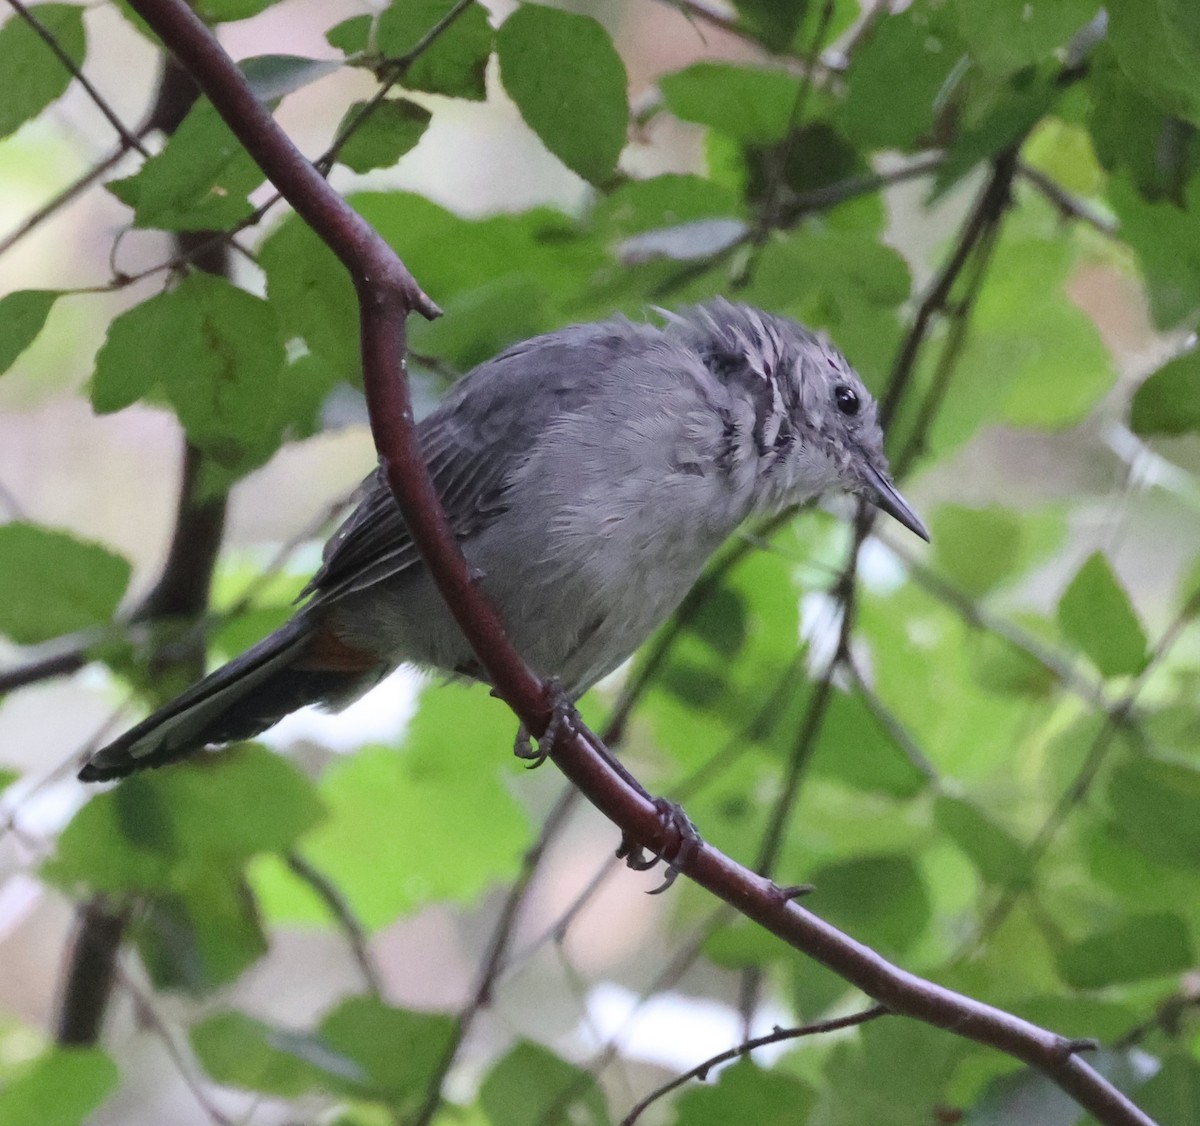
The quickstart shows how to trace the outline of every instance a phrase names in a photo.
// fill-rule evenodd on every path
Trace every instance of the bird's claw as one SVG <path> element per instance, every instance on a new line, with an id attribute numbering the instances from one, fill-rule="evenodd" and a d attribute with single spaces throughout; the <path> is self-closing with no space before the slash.
<path id="1" fill-rule="evenodd" d="M 563 730 L 572 731 L 575 712 L 573 704 L 563 689 L 561 682 L 553 677 L 547 684 L 551 702 L 551 718 L 544 732 L 537 740 L 537 748 L 533 747 L 533 741 L 524 723 L 520 723 L 514 743 L 514 754 L 531 769 L 541 766 L 549 756 L 557 738 Z"/>
<path id="2" fill-rule="evenodd" d="M 654 805 L 663 828 L 668 834 L 672 829 L 678 834 L 679 842 L 669 859 L 665 853 L 650 853 L 641 845 L 624 835 L 616 854 L 618 858 L 624 859 L 627 867 L 635 871 L 647 871 L 660 861 L 666 862 L 667 866 L 663 883 L 648 893 L 656 895 L 666 891 L 674 882 L 702 839 L 697 829 L 678 804 L 661 797 L 654 799 Z"/>

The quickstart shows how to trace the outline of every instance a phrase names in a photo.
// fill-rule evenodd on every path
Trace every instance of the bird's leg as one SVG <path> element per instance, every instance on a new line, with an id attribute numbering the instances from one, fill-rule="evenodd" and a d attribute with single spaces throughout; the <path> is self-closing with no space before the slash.
<path id="1" fill-rule="evenodd" d="M 649 853 L 627 835 L 623 836 L 616 855 L 625 860 L 628 867 L 636 871 L 647 871 L 662 860 L 667 864 L 664 882 L 650 894 L 659 894 L 671 886 L 679 874 L 678 865 L 685 864 L 702 838 L 680 805 L 661 797 L 652 797 L 636 778 L 601 744 L 595 747 L 623 781 L 654 805 L 665 832 L 675 829 L 680 843 L 669 858 L 663 853 Z M 543 764 L 549 756 L 557 737 L 563 730 L 572 731 L 576 712 L 573 703 L 556 677 L 545 682 L 551 699 L 552 713 L 551 718 L 535 749 L 527 728 L 521 722 L 514 744 L 514 754 L 532 769 Z"/>
<path id="2" fill-rule="evenodd" d="M 543 764 L 548 757 L 559 734 L 564 730 L 571 731 L 575 712 L 574 704 L 566 694 L 560 680 L 551 677 L 546 683 L 551 702 L 551 718 L 544 733 L 538 738 L 536 751 L 533 746 L 531 737 L 524 723 L 520 723 L 514 743 L 514 754 L 525 763 L 530 770 Z"/>

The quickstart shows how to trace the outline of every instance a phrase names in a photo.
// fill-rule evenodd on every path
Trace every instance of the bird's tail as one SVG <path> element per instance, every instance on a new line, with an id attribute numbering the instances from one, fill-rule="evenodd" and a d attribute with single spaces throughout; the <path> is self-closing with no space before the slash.
<path id="1" fill-rule="evenodd" d="M 216 670 L 111 743 L 94 753 L 78 775 L 85 782 L 112 780 L 172 762 L 206 746 L 224 744 L 256 736 L 299 707 L 316 702 L 340 707 L 370 687 L 388 670 L 386 666 L 341 642 L 303 611 L 285 625 L 235 659 Z"/>

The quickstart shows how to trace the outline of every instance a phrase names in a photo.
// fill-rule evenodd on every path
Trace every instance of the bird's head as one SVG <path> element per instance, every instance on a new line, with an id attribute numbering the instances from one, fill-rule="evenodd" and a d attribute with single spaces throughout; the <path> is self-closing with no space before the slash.
<path id="1" fill-rule="evenodd" d="M 923 539 L 930 539 L 924 524 L 896 489 L 889 474 L 876 402 L 842 353 L 824 338 L 789 319 L 719 299 L 690 310 L 679 322 L 707 368 L 731 389 L 745 396 L 752 408 L 751 438 L 759 461 L 756 507 L 773 509 L 804 501 L 830 490 L 842 490 L 865 498 Z"/>

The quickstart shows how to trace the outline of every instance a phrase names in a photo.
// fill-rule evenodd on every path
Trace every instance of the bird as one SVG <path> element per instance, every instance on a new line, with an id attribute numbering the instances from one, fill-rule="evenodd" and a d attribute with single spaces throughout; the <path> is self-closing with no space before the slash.
<path id="1" fill-rule="evenodd" d="M 876 403 L 846 357 L 826 338 L 785 317 L 719 298 L 643 323 L 620 317 L 566 327 L 511 346 L 462 377 L 417 428 L 418 441 L 453 531 L 473 574 L 499 612 L 512 643 L 534 671 L 558 684 L 571 702 L 625 661 L 676 609 L 716 549 L 745 522 L 838 490 L 863 498 L 927 541 L 929 532 L 889 477 Z M 78 776 L 88 782 L 110 780 L 253 737 L 307 703 L 337 710 L 356 699 L 402 663 L 479 681 L 487 677 L 443 603 L 379 468 L 364 482 L 357 505 L 326 544 L 321 565 L 302 592 L 300 607 L 287 623 L 90 756 Z"/>

